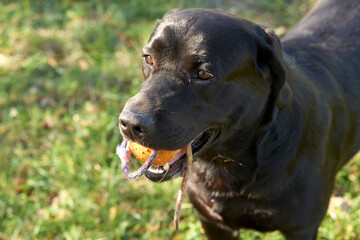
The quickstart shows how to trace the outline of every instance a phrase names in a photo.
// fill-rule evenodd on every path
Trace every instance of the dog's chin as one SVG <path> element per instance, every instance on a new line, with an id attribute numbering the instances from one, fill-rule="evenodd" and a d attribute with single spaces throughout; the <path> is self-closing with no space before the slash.
<path id="1" fill-rule="evenodd" d="M 186 147 L 181 148 L 178 155 L 170 162 L 168 166 L 162 165 L 152 166 L 143 174 L 150 180 L 156 182 L 162 182 L 170 180 L 178 177 L 183 176 L 187 165 L 187 161 L 188 157 L 186 151 L 188 146 L 184 146 Z M 197 137 L 190 142 L 193 156 L 195 156 L 207 148 L 211 142 L 213 142 L 218 132 L 214 129 L 209 129 L 201 133 L 198 137 Z"/>

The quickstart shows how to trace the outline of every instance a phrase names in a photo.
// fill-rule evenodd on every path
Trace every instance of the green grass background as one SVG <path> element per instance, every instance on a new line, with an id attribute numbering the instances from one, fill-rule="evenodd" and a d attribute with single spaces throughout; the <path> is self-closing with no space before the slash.
<path id="1" fill-rule="evenodd" d="M 151 34 L 154 24 L 165 12 L 174 8 L 193 7 L 221 8 L 259 23 L 271 24 L 280 36 L 297 22 L 309 8 L 313 1 L 291 0 L 261 0 L 257 1 L 213 0 L 166 0 L 144 1 L 140 0 L 102 1 L 89 0 L 29 1 L 0 1 L 0 240 L 11 239 L 205 239 L 201 226 L 191 205 L 186 197 L 183 206 L 179 231 L 174 232 L 172 221 L 177 192 L 180 186 L 180 179 L 160 184 L 154 184 L 144 179 L 133 181 L 125 180 L 120 170 L 118 157 L 114 154 L 116 144 L 121 141 L 117 125 L 117 118 L 127 98 L 136 93 L 141 85 L 141 49 Z M 340 172 L 330 209 L 319 231 L 319 239 L 360 239 L 360 157 L 356 158 Z M 261 234 L 257 232 L 241 230 L 242 239 L 283 239 L 278 232 Z"/>

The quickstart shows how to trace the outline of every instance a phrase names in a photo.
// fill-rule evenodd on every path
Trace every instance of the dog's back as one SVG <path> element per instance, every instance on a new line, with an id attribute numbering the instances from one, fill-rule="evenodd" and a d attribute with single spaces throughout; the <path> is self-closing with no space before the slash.
<path id="1" fill-rule="evenodd" d="M 286 52 L 286 48 L 295 48 L 299 51 L 309 48 L 317 49 L 320 52 L 331 56 L 335 55 L 344 60 L 351 60 L 350 64 L 354 66 L 359 66 L 360 60 L 360 5 L 358 0 L 320 0 L 308 14 L 283 38 L 283 44 Z"/>
<path id="2" fill-rule="evenodd" d="M 341 163 L 339 167 L 356 153 L 360 146 L 360 114 L 359 110 L 360 106 L 360 5 L 358 0 L 319 0 L 316 5 L 282 40 L 284 52 L 293 58 L 297 67 L 301 68 L 311 81 L 314 86 L 314 91 L 318 96 L 319 100 L 324 102 L 332 120 L 331 128 L 337 128 L 331 137 L 337 139 L 339 144 L 344 144 L 345 149 L 338 153 L 341 157 Z"/>

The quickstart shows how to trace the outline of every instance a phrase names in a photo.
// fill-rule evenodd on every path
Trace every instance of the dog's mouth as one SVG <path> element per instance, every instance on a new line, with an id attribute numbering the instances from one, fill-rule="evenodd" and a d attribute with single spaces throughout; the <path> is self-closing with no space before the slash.
<path id="1" fill-rule="evenodd" d="M 153 166 L 149 167 L 147 171 L 143 174 L 150 180 L 156 182 L 161 182 L 176 178 L 183 175 L 185 169 L 187 164 L 187 145 L 186 147 L 181 148 L 177 154 L 168 164 L 162 165 Z M 213 141 L 217 134 L 217 131 L 214 129 L 208 129 L 200 134 L 200 135 L 190 142 L 193 156 L 199 153 L 203 150 Z"/>

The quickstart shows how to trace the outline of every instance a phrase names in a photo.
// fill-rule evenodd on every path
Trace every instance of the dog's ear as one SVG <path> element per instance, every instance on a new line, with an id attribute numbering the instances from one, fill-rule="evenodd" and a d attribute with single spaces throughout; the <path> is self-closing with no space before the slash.
<path id="1" fill-rule="evenodd" d="M 290 87 L 286 80 L 286 72 L 283 61 L 282 50 L 280 40 L 271 28 L 266 26 L 260 25 L 255 25 L 254 29 L 257 35 L 260 36 L 260 40 L 258 43 L 256 55 L 255 64 L 264 79 L 271 79 L 271 92 L 272 96 L 269 96 L 273 99 L 276 100 L 275 105 L 280 109 L 285 108 L 290 105 L 292 97 L 292 92 Z"/>

